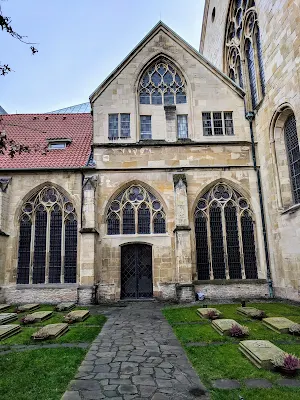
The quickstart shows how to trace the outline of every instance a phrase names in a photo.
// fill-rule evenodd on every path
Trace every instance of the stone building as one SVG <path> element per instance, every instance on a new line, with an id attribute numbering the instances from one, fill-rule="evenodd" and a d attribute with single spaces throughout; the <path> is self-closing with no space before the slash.
<path id="1" fill-rule="evenodd" d="M 300 277 L 300 158 L 299 143 L 300 121 L 300 91 L 299 68 L 300 42 L 300 4 L 298 0 L 255 0 L 238 0 L 228 1 L 206 0 L 202 30 L 200 52 L 219 69 L 245 90 L 245 110 L 252 124 L 256 150 L 258 170 L 261 176 L 263 201 L 266 219 L 266 241 L 268 245 L 270 270 L 275 296 L 299 301 Z"/>
<path id="2" fill-rule="evenodd" d="M 231 70 L 226 71 L 217 59 L 222 51 L 220 41 L 222 24 L 225 33 L 227 9 L 218 11 L 217 3 L 207 2 L 201 44 L 205 56 L 193 48 L 162 22 L 158 23 L 126 58 L 90 96 L 91 113 L 72 114 L 61 112 L 33 116 L 3 115 L 0 121 L 0 130 L 16 140 L 26 140 L 30 129 L 31 145 L 48 146 L 46 154 L 37 151 L 11 158 L 1 155 L 0 198 L 1 219 L 0 256 L 2 293 L 7 301 L 16 302 L 32 301 L 55 302 L 61 299 L 77 300 L 81 302 L 152 298 L 189 300 L 193 298 L 193 290 L 201 291 L 211 298 L 267 297 L 271 294 L 270 265 L 276 291 L 281 295 L 280 286 L 290 275 L 281 276 L 281 268 L 290 269 L 283 262 L 287 254 L 282 241 L 290 247 L 298 232 L 295 224 L 296 206 L 282 213 L 275 204 L 278 199 L 275 190 L 280 190 L 282 202 L 287 202 L 290 185 L 287 165 L 283 159 L 284 144 L 280 143 L 279 162 L 276 180 L 268 171 L 262 173 L 265 204 L 264 214 L 258 182 L 258 164 L 269 165 L 275 153 L 253 151 L 252 130 L 257 137 L 258 112 L 252 125 L 246 112 L 253 111 L 248 89 L 238 79 L 238 64 Z M 261 88 L 256 94 L 255 102 L 267 97 L 268 73 L 263 74 L 262 53 L 254 65 L 260 73 L 257 78 L 266 81 L 265 92 Z M 285 108 L 275 123 L 279 137 L 285 123 L 282 119 L 287 112 Z M 284 232 L 290 232 L 291 238 L 281 239 Z M 265 119 L 268 110 L 260 106 Z M 293 250 L 295 265 L 300 262 Z M 281 253 L 280 267 L 275 259 Z M 215 19 L 217 30 L 210 26 Z M 276 234 L 273 226 L 276 211 Z M 296 82 L 288 86 L 295 90 Z M 274 190 L 268 197 L 266 190 Z"/>

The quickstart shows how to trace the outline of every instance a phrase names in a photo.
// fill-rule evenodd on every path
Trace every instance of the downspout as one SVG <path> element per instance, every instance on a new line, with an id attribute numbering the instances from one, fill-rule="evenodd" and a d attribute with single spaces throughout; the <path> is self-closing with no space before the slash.
<path id="1" fill-rule="evenodd" d="M 270 262 L 268 243 L 267 233 L 266 229 L 265 214 L 263 199 L 261 180 L 260 169 L 257 165 L 256 153 L 254 137 L 253 128 L 253 121 L 255 117 L 254 112 L 246 112 L 246 118 L 249 122 L 250 132 L 251 138 L 252 156 L 254 169 L 257 175 L 257 184 L 259 196 L 259 200 L 261 213 L 261 220 L 263 233 L 264 243 L 265 256 L 267 271 L 267 279 L 270 299 L 274 297 L 272 277 L 271 275 Z"/>

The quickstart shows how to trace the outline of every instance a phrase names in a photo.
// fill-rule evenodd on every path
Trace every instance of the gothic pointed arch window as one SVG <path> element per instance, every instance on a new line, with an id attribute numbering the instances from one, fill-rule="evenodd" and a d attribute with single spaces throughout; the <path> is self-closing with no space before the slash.
<path id="1" fill-rule="evenodd" d="M 73 204 L 55 186 L 45 186 L 36 194 L 31 197 L 23 204 L 21 214 L 19 220 L 19 245 L 18 260 L 17 283 L 21 284 L 56 283 L 76 283 L 77 247 L 77 216 Z"/>
<path id="2" fill-rule="evenodd" d="M 248 96 L 248 109 L 255 109 L 265 94 L 265 80 L 260 32 L 257 15 L 255 1 L 251 0 L 231 0 L 227 18 L 227 22 L 226 26 L 224 59 L 225 63 L 225 71 L 231 79 L 235 81 L 239 86 L 245 89 Z"/>
<path id="3" fill-rule="evenodd" d="M 145 71 L 140 80 L 138 88 L 140 104 L 166 105 L 181 104 L 186 103 L 187 101 L 185 80 L 180 72 L 170 61 L 164 58 L 160 58 L 151 64 Z"/>
<path id="4" fill-rule="evenodd" d="M 166 233 L 166 216 L 161 203 L 152 193 L 140 185 L 131 185 L 113 199 L 108 210 L 107 217 L 107 235 L 132 234 L 153 234 Z"/>
<path id="5" fill-rule="evenodd" d="M 194 216 L 198 279 L 202 280 L 217 279 L 257 279 L 257 262 L 256 253 L 254 219 L 249 202 L 239 193 L 227 184 L 223 182 L 217 184 L 202 196 L 199 200 L 197 204 Z"/>
<path id="6" fill-rule="evenodd" d="M 284 125 L 284 131 L 286 147 L 290 176 L 293 201 L 296 205 L 300 203 L 300 152 L 296 122 L 295 115 L 291 114 L 287 119 Z"/>

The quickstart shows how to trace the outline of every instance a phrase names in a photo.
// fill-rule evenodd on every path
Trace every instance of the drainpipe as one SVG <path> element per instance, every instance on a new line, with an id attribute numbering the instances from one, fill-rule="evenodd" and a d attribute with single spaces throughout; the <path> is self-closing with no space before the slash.
<path id="1" fill-rule="evenodd" d="M 259 200 L 261 212 L 261 218 L 263 233 L 264 242 L 265 256 L 266 263 L 267 269 L 267 279 L 270 299 L 274 297 L 273 288 L 273 284 L 271 275 L 270 262 L 268 243 L 265 218 L 265 213 L 263 199 L 261 180 L 260 169 L 257 165 L 256 154 L 255 144 L 253 130 L 253 121 L 255 117 L 254 112 L 246 112 L 246 118 L 249 122 L 251 138 L 252 156 L 254 169 L 257 175 L 257 184 L 259 196 Z"/>

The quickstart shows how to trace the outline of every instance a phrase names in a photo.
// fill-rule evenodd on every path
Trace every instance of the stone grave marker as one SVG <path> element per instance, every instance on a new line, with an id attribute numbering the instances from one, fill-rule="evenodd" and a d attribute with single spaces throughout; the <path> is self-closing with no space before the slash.
<path id="1" fill-rule="evenodd" d="M 66 333 L 69 329 L 68 324 L 66 323 L 58 323 L 56 324 L 50 324 L 43 327 L 33 334 L 32 337 L 35 341 L 36 340 L 56 339 Z"/>
<path id="2" fill-rule="evenodd" d="M 265 318 L 262 320 L 264 325 L 276 332 L 279 333 L 289 333 L 289 329 L 294 323 L 294 322 L 284 317 L 268 317 L 270 318 Z"/>
<path id="3" fill-rule="evenodd" d="M 21 330 L 21 329 L 20 325 L 1 325 L 0 328 L 0 340 L 2 340 L 8 337 L 16 334 L 20 332 Z"/>
<path id="4" fill-rule="evenodd" d="M 90 315 L 89 310 L 75 310 L 70 312 L 64 317 L 67 319 L 72 320 L 77 322 L 83 321 L 89 317 Z"/>
<path id="5" fill-rule="evenodd" d="M 5 311 L 9 308 L 10 308 L 10 305 L 8 304 L 0 304 L 0 312 Z"/>
<path id="6" fill-rule="evenodd" d="M 269 341 L 267 340 L 246 340 L 239 343 L 239 349 L 255 366 L 259 368 L 270 369 L 273 367 L 271 360 L 275 357 L 285 352 L 279 348 Z"/>
<path id="7" fill-rule="evenodd" d="M 198 311 L 197 312 L 200 317 L 208 319 L 206 318 L 208 318 L 207 314 L 212 311 L 216 312 L 217 314 L 221 312 L 215 308 L 200 308 L 196 310 Z"/>
<path id="8" fill-rule="evenodd" d="M 252 318 L 252 316 L 256 313 L 262 312 L 263 311 L 253 307 L 240 307 L 238 308 L 237 309 L 237 313 L 238 313 L 245 316 Z"/>
<path id="9" fill-rule="evenodd" d="M 217 319 L 212 321 L 212 327 L 221 335 L 229 335 L 229 331 L 232 327 L 233 325 L 242 326 L 234 320 L 232 319 Z"/>
<path id="10" fill-rule="evenodd" d="M 40 306 L 41 305 L 34 303 L 36 304 L 26 304 L 18 306 L 17 309 L 20 312 L 33 311 L 39 308 Z"/>
<path id="11" fill-rule="evenodd" d="M 52 311 L 40 311 L 29 314 L 30 318 L 34 318 L 33 323 L 37 322 L 41 322 L 51 317 L 53 313 Z M 26 316 L 25 317 L 26 319 Z"/>
<path id="12" fill-rule="evenodd" d="M 57 304 L 56 309 L 56 311 L 68 311 L 73 309 L 74 307 L 75 309 L 76 304 L 73 302 L 63 302 L 65 303 L 61 303 Z"/>
<path id="13" fill-rule="evenodd" d="M 17 313 L 1 313 L 0 316 L 0 325 L 2 325 L 8 323 L 17 319 L 18 317 Z"/>

